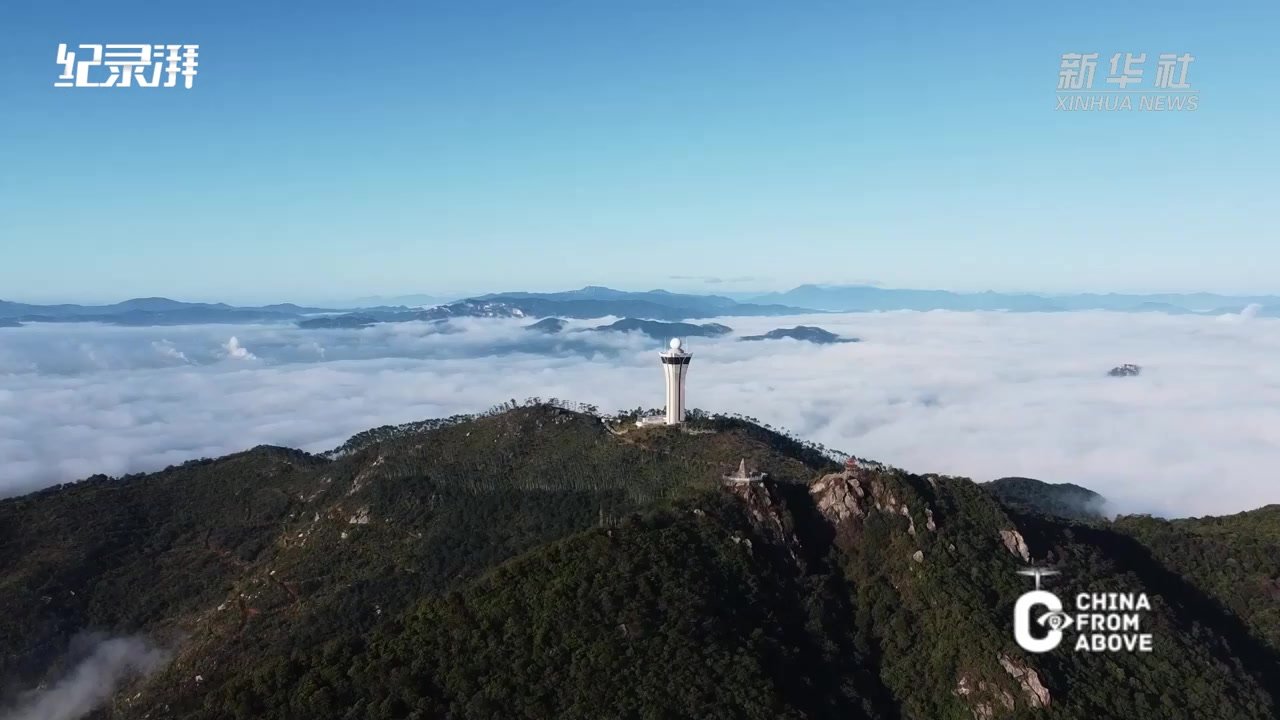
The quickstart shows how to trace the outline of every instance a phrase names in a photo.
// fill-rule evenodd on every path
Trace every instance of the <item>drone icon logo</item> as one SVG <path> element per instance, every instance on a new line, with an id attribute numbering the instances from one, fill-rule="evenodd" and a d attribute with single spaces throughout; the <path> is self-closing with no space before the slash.
<path id="1" fill-rule="evenodd" d="M 1052 651 L 1060 645 L 1068 631 L 1073 635 L 1072 648 L 1077 652 L 1151 652 L 1152 634 L 1142 629 L 1143 613 L 1151 611 L 1151 603 L 1145 593 L 1107 592 L 1081 592 L 1074 595 L 1071 614 L 1065 612 L 1064 603 L 1057 595 L 1041 588 L 1042 579 L 1060 573 L 1046 568 L 1032 567 L 1017 572 L 1035 579 L 1035 589 L 1020 596 L 1014 604 L 1014 637 L 1018 645 L 1028 652 L 1041 653 Z"/>
<path id="2" fill-rule="evenodd" d="M 1014 632 L 1015 640 L 1021 647 L 1029 652 L 1042 653 L 1051 651 L 1061 643 L 1064 631 L 1073 625 L 1072 618 L 1064 612 L 1064 605 L 1058 596 L 1041 588 L 1042 577 L 1057 575 L 1058 571 L 1035 567 L 1017 571 L 1017 573 L 1035 578 L 1036 589 L 1021 595 L 1015 603 L 1014 612 Z M 1036 637 L 1031 631 L 1033 616 L 1036 624 L 1048 630 L 1044 637 Z M 1045 611 L 1036 616 L 1034 610 L 1043 607 Z"/>

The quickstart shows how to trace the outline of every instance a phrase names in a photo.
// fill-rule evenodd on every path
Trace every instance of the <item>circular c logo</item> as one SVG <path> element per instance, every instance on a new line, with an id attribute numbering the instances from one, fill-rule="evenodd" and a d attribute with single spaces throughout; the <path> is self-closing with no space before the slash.
<path id="1" fill-rule="evenodd" d="M 1063 612 L 1063 604 L 1057 596 L 1047 591 L 1035 590 L 1026 593 L 1019 597 L 1014 606 L 1014 634 L 1016 642 L 1025 650 L 1036 653 L 1044 653 L 1054 649 L 1062 642 L 1064 623 L 1047 623 L 1049 630 L 1045 637 L 1037 639 L 1031 634 L 1030 629 L 1034 607 L 1043 606 L 1048 612 L 1048 618 L 1058 617 Z"/>

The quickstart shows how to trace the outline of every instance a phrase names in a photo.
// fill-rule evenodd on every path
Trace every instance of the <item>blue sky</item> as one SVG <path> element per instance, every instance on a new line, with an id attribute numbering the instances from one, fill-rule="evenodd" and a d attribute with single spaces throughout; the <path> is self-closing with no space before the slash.
<path id="1" fill-rule="evenodd" d="M 583 285 L 725 291 L 781 289 L 804 282 L 878 282 L 890 286 L 962 289 L 1280 292 L 1276 210 L 1280 8 L 1274 3 L 986 3 L 681 1 L 281 3 L 58 3 L 10 0 L 0 13 L 0 299 L 114 300 L 144 294 L 203 300 L 318 300 L 413 292 L 452 294 L 501 289 L 561 289 Z M 1147 78 L 1159 52 L 1193 53 L 1190 83 L 1201 93 L 1197 112 L 1063 113 L 1053 108 L 1059 58 L 1070 51 L 1099 51 L 1098 86 L 1112 52 L 1148 52 Z M 53 88 L 57 43 L 200 43 L 201 65 L 193 90 Z M 732 278 L 712 284 L 672 276 Z"/>

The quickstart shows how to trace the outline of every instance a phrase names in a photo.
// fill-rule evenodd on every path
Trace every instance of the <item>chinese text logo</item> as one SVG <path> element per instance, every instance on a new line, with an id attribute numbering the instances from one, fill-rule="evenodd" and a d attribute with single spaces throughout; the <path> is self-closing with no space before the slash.
<path id="1" fill-rule="evenodd" d="M 1115 53 L 1103 61 L 1107 75 L 1099 88 L 1094 87 L 1100 53 L 1062 53 L 1058 74 L 1056 111 L 1096 110 L 1111 111 L 1195 111 L 1198 107 L 1198 90 L 1192 87 L 1188 78 L 1191 65 L 1196 58 L 1190 54 L 1162 53 L 1156 59 L 1153 75 L 1146 74 L 1147 53 Z"/>
<path id="2" fill-rule="evenodd" d="M 1151 610 L 1147 595 L 1140 593 L 1079 593 L 1075 598 L 1075 614 L 1064 613 L 1064 604 L 1058 596 L 1040 588 L 1041 577 L 1058 574 L 1052 570 L 1033 568 L 1018 572 L 1036 578 L 1036 589 L 1020 596 L 1014 606 L 1014 639 L 1025 651 L 1037 653 L 1049 652 L 1060 645 L 1067 631 L 1075 627 L 1074 650 L 1078 652 L 1150 652 L 1152 648 L 1152 635 L 1141 631 L 1143 613 Z M 1040 633 L 1033 632 L 1033 624 L 1041 629 Z"/>
<path id="3" fill-rule="evenodd" d="M 158 44 L 83 44 L 72 50 L 65 44 L 59 44 L 57 52 L 57 63 L 62 66 L 62 72 L 54 83 L 54 87 L 177 87 L 180 76 L 182 85 L 186 89 L 192 88 L 197 66 L 198 45 Z"/>

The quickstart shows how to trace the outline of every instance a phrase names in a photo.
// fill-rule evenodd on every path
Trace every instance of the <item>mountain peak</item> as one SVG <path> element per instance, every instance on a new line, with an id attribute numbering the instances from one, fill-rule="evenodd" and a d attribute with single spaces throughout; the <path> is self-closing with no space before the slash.
<path id="1" fill-rule="evenodd" d="M 0 674 L 14 682 L 53 687 L 77 631 L 93 627 L 151 639 L 175 651 L 169 665 L 111 698 L 112 717 L 269 718 L 357 717 L 622 717 L 641 709 L 657 717 L 908 718 L 1005 717 L 1051 704 L 1057 717 L 1152 716 L 1148 704 L 1186 709 L 1179 717 L 1274 717 L 1280 625 L 1270 578 L 1277 569 L 1272 515 L 1265 513 L 1173 523 L 1147 518 L 1082 523 L 1011 510 L 993 489 L 1039 486 L 1027 479 L 1008 479 L 987 488 L 961 478 L 919 475 L 839 455 L 743 418 L 690 411 L 686 426 L 635 428 L 635 414 L 602 417 L 592 405 L 533 399 L 503 402 L 489 412 L 371 429 L 323 457 L 271 446 L 144 475 L 74 484 L 0 503 L 0 536 L 6 581 L 0 591 L 8 622 L 0 633 Z M 1158 639 L 1154 653 L 1111 653 L 1101 674 L 1095 656 L 1062 648 L 1047 658 L 1020 653 L 1010 636 L 1008 610 L 1028 587 L 1017 579 L 1027 560 L 1058 569 L 1052 590 L 1065 599 L 1086 591 L 1149 592 L 1164 599 L 1142 626 Z M 725 485 L 724 476 L 745 465 L 768 479 Z M 1141 677 L 1161 694 L 1134 694 L 1129 677 Z M 946 628 L 919 643 L 921 628 Z M 1075 692 L 1080 677 L 1090 677 L 1089 693 Z"/>

